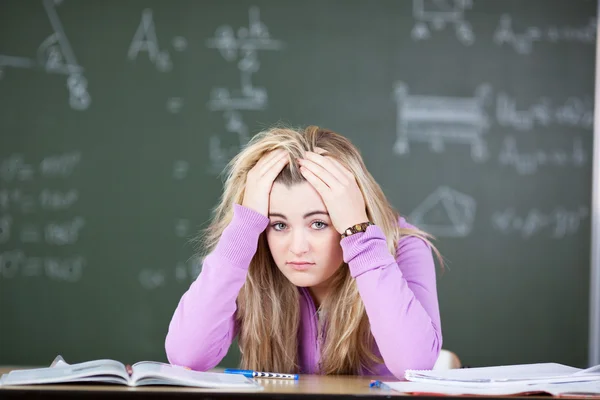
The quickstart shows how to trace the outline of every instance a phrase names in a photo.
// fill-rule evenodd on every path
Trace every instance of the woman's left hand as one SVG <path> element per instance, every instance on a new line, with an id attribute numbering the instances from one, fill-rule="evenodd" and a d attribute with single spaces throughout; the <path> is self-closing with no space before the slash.
<path id="1" fill-rule="evenodd" d="M 348 228 L 354 225 L 368 221 L 364 198 L 352 173 L 344 167 L 335 159 L 312 152 L 306 152 L 305 158 L 298 160 L 301 166 L 300 171 L 309 183 L 317 190 L 324 202 L 335 229 L 341 234 Z"/>

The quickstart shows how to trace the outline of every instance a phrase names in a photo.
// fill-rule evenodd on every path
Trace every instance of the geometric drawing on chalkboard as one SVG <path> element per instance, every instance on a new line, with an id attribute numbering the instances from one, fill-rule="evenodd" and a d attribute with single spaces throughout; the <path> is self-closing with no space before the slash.
<path id="1" fill-rule="evenodd" d="M 472 8 L 472 0 L 413 0 L 413 16 L 417 22 L 413 28 L 411 34 L 412 38 L 416 41 L 428 39 L 430 35 L 428 24 L 433 28 L 438 31 L 445 28 L 446 24 L 454 24 L 456 35 L 459 41 L 465 45 L 469 45 L 473 44 L 475 37 L 470 25 L 464 18 L 464 11 L 468 8 Z"/>
<path id="2" fill-rule="evenodd" d="M 61 22 L 55 9 L 56 1 L 52 0 L 44 0 L 43 3 L 46 13 L 54 32 L 43 41 L 38 48 L 37 53 L 37 62 L 30 58 L 0 55 L 0 73 L 3 67 L 30 68 L 41 67 L 48 73 L 53 73 L 67 75 L 67 86 L 69 90 L 69 103 L 72 108 L 76 110 L 84 110 L 88 108 L 91 102 L 91 98 L 87 90 L 87 81 L 83 74 L 83 68 L 78 64 L 71 46 L 62 26 Z"/>
<path id="3" fill-rule="evenodd" d="M 413 224 L 426 231 L 436 236 L 455 237 L 463 237 L 468 235 L 471 231 L 475 215 L 476 205 L 475 200 L 471 197 L 445 186 L 441 186 L 433 192 L 410 214 L 409 219 Z"/>
<path id="4" fill-rule="evenodd" d="M 455 97 L 443 96 L 409 95 L 408 88 L 403 82 L 396 82 L 393 95 L 397 104 L 396 139 L 393 150 L 396 154 L 401 155 L 409 153 L 409 141 L 429 143 L 431 150 L 438 153 L 445 151 L 444 142 L 450 142 L 470 145 L 472 159 L 479 162 L 484 161 L 488 158 L 488 149 L 483 137 L 490 125 L 485 109 L 491 94 L 491 86 L 483 84 L 476 88 L 475 97 Z"/>

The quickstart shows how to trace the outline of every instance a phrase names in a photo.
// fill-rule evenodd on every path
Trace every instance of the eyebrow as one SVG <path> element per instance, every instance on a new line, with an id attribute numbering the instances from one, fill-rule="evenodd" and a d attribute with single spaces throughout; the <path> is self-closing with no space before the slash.
<path id="1" fill-rule="evenodd" d="M 327 212 L 323 211 L 312 211 L 305 214 L 304 214 L 303 218 L 307 218 L 314 215 L 320 215 L 318 214 L 329 216 L 329 215 Z M 285 215 L 278 213 L 269 213 L 269 218 L 276 217 L 278 217 L 283 219 L 287 219 L 285 216 Z"/>

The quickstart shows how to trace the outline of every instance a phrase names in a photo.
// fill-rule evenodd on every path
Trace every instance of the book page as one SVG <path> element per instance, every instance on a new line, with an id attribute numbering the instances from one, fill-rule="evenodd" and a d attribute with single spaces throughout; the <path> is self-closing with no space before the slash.
<path id="1" fill-rule="evenodd" d="M 73 382 L 90 381 L 99 381 L 113 383 L 127 384 L 129 377 L 123 364 L 117 361 L 111 360 L 95 360 L 76 364 L 58 363 L 54 366 L 44 368 L 15 370 L 3 375 L 2 382 L 3 385 L 44 384 L 51 383 Z"/>
<path id="2" fill-rule="evenodd" d="M 454 385 L 447 385 L 436 383 L 408 382 L 384 382 L 390 389 L 405 393 L 437 395 L 492 395 L 496 396 L 513 395 L 550 394 L 554 396 L 561 396 L 565 397 L 572 396 L 596 396 L 600 398 L 600 379 L 599 381 L 562 383 L 556 384 L 549 383 L 543 384 L 509 383 L 501 385 L 482 385 L 478 387 L 474 387 Z"/>
<path id="3" fill-rule="evenodd" d="M 242 375 L 208 372 L 193 371 L 180 366 L 157 362 L 146 361 L 137 363 L 132 366 L 133 372 L 130 385 L 135 386 L 154 384 L 174 385 L 213 388 L 229 388 L 259 390 L 263 387 L 252 380 L 247 378 Z"/>
<path id="4" fill-rule="evenodd" d="M 571 376 L 582 370 L 580 369 L 555 363 L 541 363 L 535 364 L 512 365 L 492 367 L 470 368 L 446 370 L 434 371 L 406 371 L 405 378 L 411 381 L 434 381 L 457 382 L 499 382 L 523 380 L 537 380 L 541 379 Z"/>

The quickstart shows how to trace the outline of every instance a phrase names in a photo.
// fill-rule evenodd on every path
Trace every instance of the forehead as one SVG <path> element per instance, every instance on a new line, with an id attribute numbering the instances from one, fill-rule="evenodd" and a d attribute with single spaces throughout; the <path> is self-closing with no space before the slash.
<path id="1" fill-rule="evenodd" d="M 288 187 L 281 183 L 274 183 L 270 194 L 269 207 L 269 212 L 282 214 L 290 218 L 297 216 L 303 216 L 305 213 L 313 211 L 327 211 L 321 197 L 311 184 L 307 182 L 304 182 Z"/>

